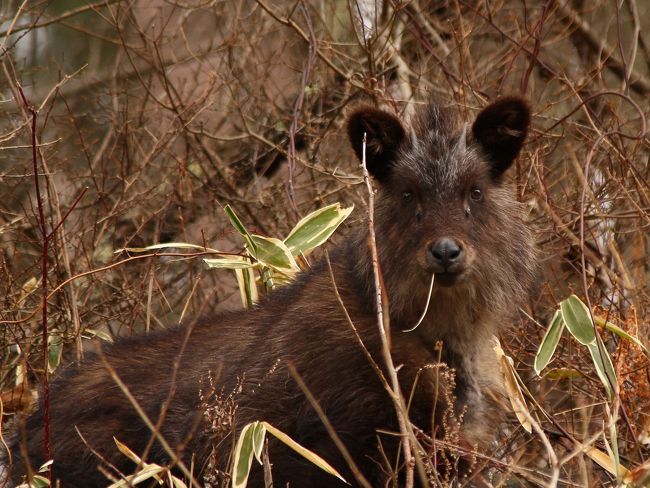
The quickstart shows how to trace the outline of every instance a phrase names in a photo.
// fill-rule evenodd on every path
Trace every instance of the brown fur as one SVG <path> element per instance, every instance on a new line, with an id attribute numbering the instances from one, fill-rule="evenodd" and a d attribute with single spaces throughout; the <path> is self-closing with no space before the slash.
<path id="1" fill-rule="evenodd" d="M 483 446 L 496 434 L 495 408 L 490 396 L 501 391 L 498 365 L 488 339 L 502 330 L 527 294 L 534 276 L 536 260 L 530 233 L 522 220 L 521 209 L 500 177 L 520 150 L 529 124 L 529 109 L 523 100 L 508 98 L 497 101 L 480 114 L 467 138 L 452 113 L 432 103 L 419 109 L 408 128 L 390 113 L 364 107 L 351 114 L 347 127 L 354 150 L 360 156 L 363 133 L 367 133 L 368 167 L 380 185 L 376 211 L 377 246 L 389 298 L 392 329 L 392 352 L 404 393 L 411 391 L 416 377 L 420 374 L 410 413 L 412 421 L 429 433 L 442 414 L 432 407 L 438 380 L 435 368 L 423 368 L 437 362 L 436 342 L 443 342 L 442 357 L 456 372 L 456 412 L 467 407 L 461 435 L 468 442 Z M 268 421 L 333 464 L 351 481 L 355 480 L 312 407 L 286 369 L 291 362 L 317 400 L 364 475 L 378 486 L 384 477 L 377 448 L 378 435 L 390 456 L 395 456 L 395 436 L 380 435 L 377 431 L 398 431 L 393 405 L 357 340 L 337 298 L 326 263 L 320 262 L 290 285 L 275 291 L 252 311 L 208 317 L 187 326 L 117 342 L 102 353 L 155 423 L 172 387 L 173 396 L 160 431 L 187 463 L 195 453 L 195 472 L 201 472 L 214 450 L 218 465 L 209 469 L 227 470 L 233 435 L 218 436 L 206 424 L 199 389 L 207 390 L 212 375 L 218 397 L 231 395 L 234 405 L 233 434 L 255 419 Z M 66 486 L 102 486 L 106 480 L 96 469 L 100 462 L 75 433 L 75 425 L 89 445 L 124 473 L 132 472 L 135 466 L 115 449 L 113 435 L 140 454 L 150 439 L 150 433 L 97 357 L 69 370 L 51 385 L 51 432 L 54 457 L 53 474 Z M 339 294 L 364 344 L 377 363 L 383 364 L 373 296 L 373 280 L 365 227 L 330 255 Z M 277 443 L 271 442 L 270 453 L 276 486 L 337 486 L 337 481 Z M 436 284 L 425 321 L 413 332 L 405 333 L 424 310 L 431 273 L 431 245 L 447 235 L 463 246 L 462 273 Z M 41 409 L 27 419 L 24 430 L 30 464 L 37 467 L 43 462 L 43 414 Z M 169 460 L 161 446 L 155 442 L 147 460 L 161 464 Z M 24 461 L 15 447 L 15 480 L 24 472 Z M 263 486 L 260 470 L 254 465 L 250 486 Z M 481 189 L 481 200 L 469 200 L 474 187 Z M 179 360 L 178 374 L 172 386 L 174 363 Z"/>

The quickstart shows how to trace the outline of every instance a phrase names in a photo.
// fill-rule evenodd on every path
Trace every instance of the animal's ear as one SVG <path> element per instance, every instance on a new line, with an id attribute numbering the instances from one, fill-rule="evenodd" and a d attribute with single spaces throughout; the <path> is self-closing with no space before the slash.
<path id="1" fill-rule="evenodd" d="M 388 175 L 398 150 L 405 138 L 406 132 L 399 119 L 390 113 L 371 107 L 363 107 L 356 110 L 348 117 L 347 130 L 351 144 L 358 158 L 362 162 L 364 134 L 366 134 L 366 165 L 370 174 L 380 181 Z"/>
<path id="2" fill-rule="evenodd" d="M 479 144 L 490 159 L 492 166 L 492 175 L 496 180 L 510 167 L 520 151 L 527 135 L 531 117 L 528 103 L 522 98 L 513 96 L 501 98 L 492 103 L 477 116 L 472 128 L 473 137 Z"/>

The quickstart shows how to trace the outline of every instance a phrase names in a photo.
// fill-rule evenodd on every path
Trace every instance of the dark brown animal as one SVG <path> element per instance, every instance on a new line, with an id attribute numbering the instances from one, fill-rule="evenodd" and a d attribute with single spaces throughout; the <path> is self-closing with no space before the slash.
<path id="1" fill-rule="evenodd" d="M 266 420 L 330 462 L 352 482 L 356 480 L 315 412 L 286 366 L 291 363 L 317 400 L 363 474 L 377 487 L 385 477 L 377 447 L 379 437 L 388 455 L 394 457 L 395 437 L 378 432 L 398 431 L 394 406 L 363 351 L 336 295 L 326 262 L 319 262 L 290 285 L 273 292 L 253 310 L 208 317 L 190 325 L 140 337 L 120 340 L 97 357 L 69 370 L 51 385 L 52 476 L 65 486 L 103 486 L 107 480 L 96 467 L 107 462 L 127 474 L 136 466 L 116 450 L 113 435 L 139 454 L 143 452 L 152 435 L 103 363 L 109 363 L 154 423 L 159 421 L 161 407 L 171 398 L 159 431 L 189 466 L 194 454 L 195 471 L 226 469 L 233 440 L 243 425 L 254 420 Z M 435 368 L 422 368 L 438 361 L 437 341 L 443 341 L 442 358 L 456 372 L 456 413 L 467 407 L 460 433 L 464 441 L 484 447 L 499 427 L 492 397 L 501 393 L 501 382 L 490 338 L 501 331 L 527 296 L 537 268 L 531 233 L 523 222 L 521 209 L 503 178 L 521 149 L 531 120 L 527 104 L 519 98 L 502 98 L 481 111 L 468 132 L 452 112 L 432 103 L 419 107 L 408 127 L 388 112 L 368 107 L 353 111 L 346 125 L 355 153 L 361 158 L 363 134 L 367 134 L 367 168 L 378 184 L 375 225 L 381 268 L 389 300 L 393 356 L 403 392 L 410 393 L 419 374 L 410 413 L 411 421 L 427 432 L 440 427 L 440 410 L 433 407 L 437 384 Z M 331 265 L 341 299 L 369 354 L 383 367 L 366 226 L 331 253 Z M 275 486 L 338 486 L 338 481 L 277 443 L 270 444 Z M 218 403 L 231 393 L 231 407 L 236 406 L 233 423 L 221 437 L 205 420 L 205 404 L 200 399 L 200 390 Z M 23 441 L 30 465 L 37 468 L 43 461 L 43 413 L 40 409 L 26 420 Z M 146 460 L 167 463 L 170 458 L 158 442 L 154 441 Z M 408 333 L 425 309 L 432 272 L 436 280 L 427 314 L 419 327 Z M 15 480 L 24 474 L 25 460 L 15 446 Z M 262 486 L 261 470 L 254 466 L 250 486 Z M 209 375 L 217 387 L 210 397 Z"/>

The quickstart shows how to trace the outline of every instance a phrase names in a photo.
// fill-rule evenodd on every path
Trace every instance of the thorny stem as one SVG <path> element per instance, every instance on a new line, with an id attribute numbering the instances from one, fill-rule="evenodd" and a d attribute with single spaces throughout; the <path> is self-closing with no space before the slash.
<path id="1" fill-rule="evenodd" d="M 47 304 L 48 294 L 47 290 L 48 256 L 49 241 L 50 235 L 47 231 L 43 207 L 43 202 L 40 188 L 38 170 L 37 147 L 36 127 L 37 123 L 37 111 L 28 101 L 20 84 L 16 83 L 19 94 L 26 109 L 31 114 L 31 134 L 32 160 L 37 203 L 39 228 L 42 236 L 41 258 L 42 276 L 42 305 L 41 309 L 42 325 L 43 360 L 44 361 L 43 390 L 44 432 L 44 460 L 51 460 L 50 429 L 50 413 L 48 367 L 48 338 L 47 315 Z M 51 470 L 47 469 L 48 477 L 51 482 Z"/>
<path id="2" fill-rule="evenodd" d="M 391 381 L 391 387 L 390 394 L 395 405 L 400 431 L 406 471 L 405 488 L 413 488 L 415 463 L 410 440 L 410 426 L 402 396 L 396 370 L 392 360 L 390 338 L 390 321 L 388 311 L 388 305 L 378 257 L 374 225 L 374 194 L 366 164 L 366 141 L 367 135 L 364 131 L 362 151 L 362 166 L 363 178 L 367 188 L 368 198 L 368 221 L 369 235 L 368 244 L 370 248 L 373 270 L 378 324 L 382 345 L 382 351 L 384 359 Z"/>

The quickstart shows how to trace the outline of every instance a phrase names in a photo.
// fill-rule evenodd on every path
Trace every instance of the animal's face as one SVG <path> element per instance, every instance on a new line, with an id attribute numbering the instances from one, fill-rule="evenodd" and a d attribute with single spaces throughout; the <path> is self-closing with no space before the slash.
<path id="1" fill-rule="evenodd" d="M 432 104 L 420 108 L 413 117 L 410 126 L 403 125 L 398 118 L 386 112 L 372 108 L 361 108 L 351 114 L 348 123 L 348 131 L 355 153 L 362 159 L 364 132 L 366 136 L 366 166 L 380 185 L 376 209 L 377 244 L 384 273 L 399 275 L 410 284 L 428 281 L 434 272 L 437 285 L 447 287 L 466 282 L 472 278 L 499 271 L 499 267 L 514 265 L 511 260 L 521 259 L 514 246 L 523 241 L 522 246 L 528 250 L 530 236 L 522 226 L 517 202 L 512 198 L 510 189 L 502 187 L 503 174 L 512 164 L 523 144 L 531 120 L 527 103 L 520 98 L 503 98 L 493 103 L 481 112 L 471 125 L 459 123 L 453 115 Z"/>

